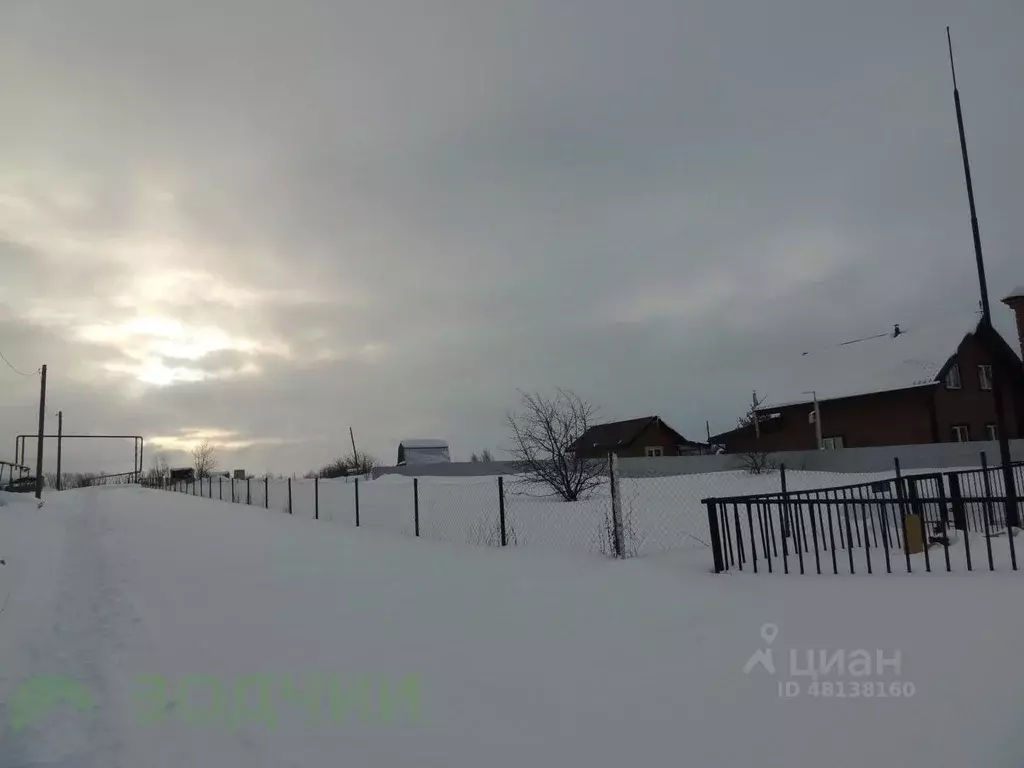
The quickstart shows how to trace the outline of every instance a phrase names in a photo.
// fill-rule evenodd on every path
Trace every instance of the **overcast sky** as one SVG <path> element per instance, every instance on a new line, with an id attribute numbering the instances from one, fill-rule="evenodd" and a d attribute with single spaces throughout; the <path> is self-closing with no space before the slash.
<path id="1" fill-rule="evenodd" d="M 863 0 L 859 2 L 714 0 L 206 0 L 0 0 L 0 352 L 25 372 L 49 364 L 49 414 L 63 408 L 67 431 L 143 434 L 149 455 L 186 447 L 205 436 L 222 447 L 224 466 L 289 473 L 317 467 L 346 450 L 350 424 L 360 445 L 392 463 L 402 437 L 446 437 L 456 458 L 507 445 L 505 414 L 521 389 L 573 388 L 611 419 L 657 414 L 692 439 L 732 427 L 754 388 L 806 348 L 934 319 L 977 304 L 977 285 L 946 51 L 945 24 L 952 25 L 990 285 L 996 300 L 1024 279 L 1024 7 L 1019 0 Z M 38 383 L 0 366 L 1 458 L 11 458 L 15 433 L 35 431 Z M 69 446 L 66 469 L 131 469 L 131 442 L 112 450 Z M 1010 311 L 993 303 L 1003 328 Z"/>

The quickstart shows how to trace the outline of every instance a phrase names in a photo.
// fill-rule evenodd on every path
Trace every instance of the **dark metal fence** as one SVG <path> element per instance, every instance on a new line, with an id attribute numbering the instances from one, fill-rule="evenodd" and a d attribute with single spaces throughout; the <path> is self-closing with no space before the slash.
<path id="1" fill-rule="evenodd" d="M 628 523 L 632 497 L 626 493 L 623 503 L 613 503 L 621 495 L 617 478 L 609 468 L 609 478 L 601 478 L 588 497 L 577 503 L 562 503 L 543 489 L 518 476 L 379 480 L 368 481 L 364 478 L 332 479 L 209 478 L 180 480 L 142 478 L 141 485 L 205 498 L 266 508 L 309 519 L 337 521 L 422 538 L 495 547 L 531 545 L 595 552 L 615 557 L 637 555 L 627 536 L 633 530 Z M 678 521 L 686 519 L 678 502 L 672 509 Z M 702 508 L 695 503 L 695 519 L 703 520 Z"/>
<path id="2" fill-rule="evenodd" d="M 788 572 L 845 574 L 924 570 L 1018 570 L 1015 536 L 1020 529 L 1006 523 L 1015 519 L 1011 507 L 1024 505 L 1024 463 L 1011 464 L 1017 496 L 1006 497 L 1001 467 L 989 467 L 983 452 L 979 469 L 935 473 L 904 475 L 897 459 L 893 479 L 803 491 L 786 490 L 785 467 L 781 467 L 782 491 L 775 493 L 705 499 L 715 571 Z"/>

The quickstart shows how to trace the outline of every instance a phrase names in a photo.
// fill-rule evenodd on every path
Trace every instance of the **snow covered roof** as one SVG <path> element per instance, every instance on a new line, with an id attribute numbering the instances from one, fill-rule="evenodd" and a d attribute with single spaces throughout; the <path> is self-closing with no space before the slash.
<path id="1" fill-rule="evenodd" d="M 1012 299 L 1019 298 L 1024 298 L 1024 284 L 1022 284 L 1009 293 L 1003 300 L 1004 302 Z"/>
<path id="2" fill-rule="evenodd" d="M 976 330 L 980 318 L 975 314 L 955 316 L 937 323 L 918 326 L 901 327 L 897 335 L 894 328 L 886 332 L 801 354 L 792 359 L 779 361 L 785 368 L 778 377 L 774 386 L 766 387 L 761 410 L 777 408 L 787 405 L 812 402 L 812 390 L 820 401 L 871 393 L 934 385 L 945 364 L 955 353 L 966 336 Z"/>
<path id="3" fill-rule="evenodd" d="M 446 463 L 451 461 L 449 449 L 447 442 L 439 439 L 406 439 L 399 444 L 397 465 L 410 464 L 423 464 Z"/>
<path id="4" fill-rule="evenodd" d="M 428 448 L 447 448 L 448 444 L 445 440 L 425 438 L 423 439 L 406 439 L 401 441 L 401 445 L 407 448 L 413 448 L 417 449 Z"/>

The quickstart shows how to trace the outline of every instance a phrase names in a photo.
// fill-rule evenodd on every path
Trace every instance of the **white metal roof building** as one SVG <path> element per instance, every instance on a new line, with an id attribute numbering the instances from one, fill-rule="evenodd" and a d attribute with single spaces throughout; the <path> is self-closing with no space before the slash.
<path id="1" fill-rule="evenodd" d="M 405 439 L 398 446 L 397 466 L 445 463 L 451 462 L 449 447 L 446 441 L 438 439 Z"/>

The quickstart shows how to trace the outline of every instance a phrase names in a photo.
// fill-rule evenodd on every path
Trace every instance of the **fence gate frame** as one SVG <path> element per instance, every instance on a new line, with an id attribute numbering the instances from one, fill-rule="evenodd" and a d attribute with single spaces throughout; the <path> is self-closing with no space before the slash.
<path id="1" fill-rule="evenodd" d="M 89 439 L 108 440 L 112 439 L 123 440 L 132 439 L 134 443 L 134 449 L 135 457 L 131 473 L 122 474 L 134 474 L 136 483 L 142 472 L 144 453 L 144 437 L 140 435 L 79 434 L 59 434 L 43 434 L 42 439 L 58 439 L 58 482 L 60 482 L 60 453 L 61 441 L 69 439 Z M 27 438 L 40 439 L 38 434 L 27 433 L 17 435 L 15 442 L 15 461 L 21 465 L 21 472 L 32 471 L 25 464 L 25 451 Z"/>

